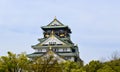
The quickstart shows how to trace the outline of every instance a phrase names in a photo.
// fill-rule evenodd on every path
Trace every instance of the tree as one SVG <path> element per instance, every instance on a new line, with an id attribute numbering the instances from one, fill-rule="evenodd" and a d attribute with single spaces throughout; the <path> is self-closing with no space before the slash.
<path id="1" fill-rule="evenodd" d="M 41 58 L 42 57 L 37 57 L 31 60 L 31 63 L 29 65 L 29 70 L 27 71 L 32 72 L 62 72 L 62 69 L 61 69 L 59 64 L 58 64 L 57 60 L 53 59 L 53 57 L 51 56 L 49 57 L 45 58 L 47 57 Z"/>
<path id="2" fill-rule="evenodd" d="M 115 60 L 120 59 L 120 55 L 118 51 L 114 51 L 116 52 L 113 52 L 110 58 L 110 60 Z"/>
<path id="3" fill-rule="evenodd" d="M 100 69 L 96 71 L 99 72 L 117 72 L 115 71 L 108 65 L 105 65 Z"/>
<path id="4" fill-rule="evenodd" d="M 110 66 L 111 68 L 117 72 L 120 72 L 120 59 L 116 59 L 114 60 L 113 60 L 105 62 L 105 64 Z"/>
<path id="5" fill-rule="evenodd" d="M 71 61 L 67 61 L 63 63 L 61 63 L 61 69 L 65 72 L 80 72 L 80 68 L 84 65 L 83 64 L 76 62 Z"/>
<path id="6" fill-rule="evenodd" d="M 100 68 L 102 67 L 102 63 L 100 61 L 96 61 L 92 60 L 92 61 L 88 63 L 90 64 L 85 65 L 83 68 L 84 71 L 89 72 L 95 72 Z"/>
<path id="7" fill-rule="evenodd" d="M 21 54 L 17 55 L 10 52 L 8 52 L 8 56 L 2 56 L 0 59 L 0 71 L 7 72 L 22 72 L 26 70 L 27 65 L 29 62 L 25 54 Z"/>
<path id="8" fill-rule="evenodd" d="M 36 57 L 32 59 L 28 59 L 26 55 L 24 53 L 20 54 L 16 55 L 18 54 L 14 54 L 10 52 L 9 51 L 7 56 L 1 56 L 0 59 L 0 72 L 120 72 L 120 58 L 117 58 L 116 60 L 116 58 L 109 61 L 103 62 L 91 60 L 93 61 L 91 61 L 87 64 L 83 66 L 83 62 L 81 60 L 80 62 L 66 61 L 62 63 L 58 63 L 57 57 L 56 59 L 54 56 L 50 56 Z"/>

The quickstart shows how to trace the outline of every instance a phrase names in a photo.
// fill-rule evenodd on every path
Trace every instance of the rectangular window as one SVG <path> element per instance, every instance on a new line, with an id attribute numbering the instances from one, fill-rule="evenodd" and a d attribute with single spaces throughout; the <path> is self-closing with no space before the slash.
<path id="1" fill-rule="evenodd" d="M 56 52 L 58 52 L 60 50 L 56 48 L 51 49 Z"/>
<path id="2" fill-rule="evenodd" d="M 63 52 L 67 52 L 67 48 L 63 48 Z"/>
<path id="3" fill-rule="evenodd" d="M 46 52 L 46 49 L 42 49 L 42 52 Z"/>
<path id="4" fill-rule="evenodd" d="M 56 42 L 49 42 L 49 45 L 56 45 Z"/>
<path id="5" fill-rule="evenodd" d="M 72 50 L 69 48 L 67 48 L 67 52 L 70 52 Z"/>
<path id="6" fill-rule="evenodd" d="M 42 52 L 42 49 L 38 49 L 38 52 Z"/>
<path id="7" fill-rule="evenodd" d="M 69 56 L 64 58 L 67 60 L 70 60 L 72 58 Z"/>
<path id="8" fill-rule="evenodd" d="M 61 48 L 60 47 L 59 52 L 63 52 L 63 49 Z"/>

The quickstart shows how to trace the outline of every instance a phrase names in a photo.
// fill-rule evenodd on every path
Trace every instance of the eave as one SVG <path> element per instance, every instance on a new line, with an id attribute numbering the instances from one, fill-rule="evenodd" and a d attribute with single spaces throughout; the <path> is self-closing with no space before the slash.
<path id="1" fill-rule="evenodd" d="M 50 47 L 55 48 L 63 48 L 74 47 L 71 45 L 63 45 L 57 46 L 59 45 L 55 45 Z M 32 46 L 33 49 L 40 49 L 45 48 L 49 48 L 50 46 Z"/>

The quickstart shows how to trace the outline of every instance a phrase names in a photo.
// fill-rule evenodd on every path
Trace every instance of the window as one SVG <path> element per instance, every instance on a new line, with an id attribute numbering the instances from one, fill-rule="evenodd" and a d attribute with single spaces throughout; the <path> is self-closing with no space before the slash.
<path id="1" fill-rule="evenodd" d="M 63 49 L 61 48 L 59 48 L 59 52 L 63 52 Z"/>
<path id="2" fill-rule="evenodd" d="M 75 52 L 75 49 L 72 49 L 72 52 Z"/>
<path id="3" fill-rule="evenodd" d="M 44 49 L 36 49 L 36 52 L 46 52 L 48 50 Z"/>
<path id="4" fill-rule="evenodd" d="M 38 49 L 37 53 L 38 52 L 42 52 L 42 49 Z"/>
<path id="5" fill-rule="evenodd" d="M 46 52 L 46 49 L 42 49 L 42 52 Z"/>
<path id="6" fill-rule="evenodd" d="M 69 48 L 67 48 L 67 52 L 71 51 L 71 49 Z"/>
<path id="7" fill-rule="evenodd" d="M 63 52 L 70 52 L 72 50 L 69 48 L 63 48 Z"/>
<path id="8" fill-rule="evenodd" d="M 67 50 L 67 48 L 63 48 L 63 52 L 66 52 Z"/>
<path id="9" fill-rule="evenodd" d="M 49 42 L 50 45 L 56 45 L 56 42 Z"/>
<path id="10" fill-rule="evenodd" d="M 69 56 L 64 58 L 67 60 L 72 58 Z"/>
<path id="11" fill-rule="evenodd" d="M 54 48 L 53 51 L 58 52 L 58 49 Z"/>

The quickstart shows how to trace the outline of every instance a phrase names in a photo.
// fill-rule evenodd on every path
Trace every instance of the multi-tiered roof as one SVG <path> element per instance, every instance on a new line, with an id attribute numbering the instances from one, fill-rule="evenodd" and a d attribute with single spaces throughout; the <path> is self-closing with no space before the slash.
<path id="1" fill-rule="evenodd" d="M 59 60 L 64 61 L 66 60 L 77 61 L 81 59 L 79 57 L 78 46 L 73 43 L 70 38 L 70 34 L 72 33 L 70 28 L 67 26 L 63 24 L 55 18 L 51 23 L 46 26 L 45 26 L 40 27 L 42 28 L 44 32 L 43 31 L 44 37 L 39 39 L 38 39 L 40 43 L 36 44 L 38 45 L 33 45 L 32 48 L 36 51 L 33 53 L 28 55 L 28 57 L 33 58 L 38 56 L 42 57 L 47 55 L 51 55 L 55 57 L 55 58 L 59 58 Z M 50 54 L 51 53 L 53 54 Z"/>

